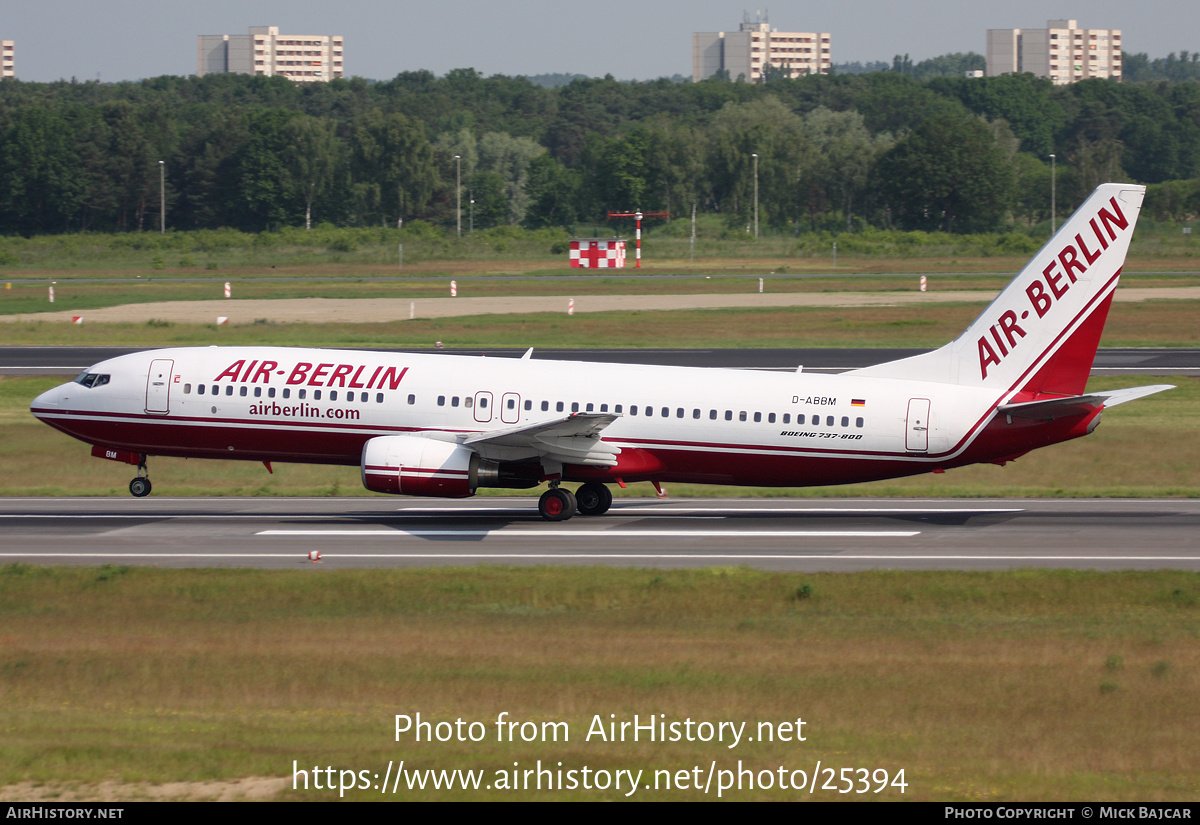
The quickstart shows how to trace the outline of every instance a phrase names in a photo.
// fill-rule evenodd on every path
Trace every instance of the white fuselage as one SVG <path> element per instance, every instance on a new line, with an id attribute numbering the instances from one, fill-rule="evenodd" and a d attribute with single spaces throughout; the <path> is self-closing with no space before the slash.
<path id="1" fill-rule="evenodd" d="M 39 396 L 32 408 L 40 419 L 84 441 L 134 453 L 273 461 L 359 464 L 364 442 L 376 436 L 406 434 L 453 442 L 467 435 L 562 419 L 574 413 L 611 413 L 619 417 L 603 430 L 602 441 L 621 450 L 615 468 L 565 468 L 563 478 L 687 480 L 710 483 L 805 486 L 904 475 L 961 463 L 1000 401 L 993 392 L 944 384 L 867 377 L 399 353 L 260 347 L 234 348 L 176 348 L 124 356 L 96 365 L 88 373 L 109 376 L 99 387 L 67 384 Z M 537 455 L 520 446 L 479 445 L 481 457 L 501 462 L 531 460 Z"/>

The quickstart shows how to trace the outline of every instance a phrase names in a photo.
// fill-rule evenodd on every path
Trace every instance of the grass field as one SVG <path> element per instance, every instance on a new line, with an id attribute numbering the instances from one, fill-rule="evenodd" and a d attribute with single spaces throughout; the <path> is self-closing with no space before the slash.
<path id="1" fill-rule="evenodd" d="M 254 323 L 223 326 L 151 320 L 145 323 L 109 324 L 29 322 L 0 324 L 0 346 L 124 346 L 261 345 L 432 348 L 437 340 L 452 348 L 525 347 L 850 347 L 937 347 L 957 337 L 982 310 L 983 302 L 882 307 L 805 307 L 766 309 L 731 309 L 581 313 L 570 317 L 563 313 L 506 314 L 407 320 L 384 323 Z M 1200 344 L 1200 302 L 1183 300 L 1112 304 L 1101 345 L 1109 347 L 1193 347 Z"/>
<path id="2" fill-rule="evenodd" d="M 245 777 L 291 776 L 293 764 L 383 773 L 390 759 L 425 768 L 500 770 L 561 762 L 564 769 L 641 769 L 652 788 L 655 770 L 755 770 L 859 769 L 905 771 L 906 789 L 847 795 L 819 788 L 810 799 L 1009 800 L 1194 800 L 1199 793 L 1200 721 L 1192 706 L 1200 684 L 1200 575 L 1176 572 L 1099 574 L 1078 572 L 779 574 L 740 570 L 503 569 L 335 572 L 312 566 L 292 572 L 12 567 L 0 568 L 0 785 L 32 780 L 46 795 L 107 780 L 141 788 L 140 783 L 224 781 Z M 606 742 L 585 738 L 597 715 L 603 722 L 631 720 L 634 714 L 671 721 L 773 723 L 805 721 L 804 742 Z M 485 723 L 484 741 L 415 743 L 409 734 L 396 741 L 395 713 L 431 720 Z M 426 791 L 397 794 L 410 799 L 622 799 L 625 791 Z M 497 743 L 495 722 L 502 711 L 514 722 L 566 722 L 569 741 Z M 634 799 L 714 799 L 713 791 L 638 789 Z M 802 798 L 776 789 L 727 792 L 731 799 Z M 281 799 L 336 799 L 339 792 L 292 792 L 288 782 Z M 380 799 L 379 791 L 359 789 L 346 797 Z"/>

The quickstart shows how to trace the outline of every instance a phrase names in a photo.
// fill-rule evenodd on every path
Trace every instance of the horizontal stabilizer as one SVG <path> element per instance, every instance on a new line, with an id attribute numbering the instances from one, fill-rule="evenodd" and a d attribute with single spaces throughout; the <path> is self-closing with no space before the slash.
<path id="1" fill-rule="evenodd" d="M 1174 388 L 1174 385 L 1153 385 L 1142 387 L 1121 389 L 1066 397 L 1039 400 L 1035 401 L 1000 405 L 997 412 L 1013 417 L 1046 420 L 1052 420 L 1066 417 L 1086 414 L 1098 408 L 1114 406 L 1152 394 Z"/>

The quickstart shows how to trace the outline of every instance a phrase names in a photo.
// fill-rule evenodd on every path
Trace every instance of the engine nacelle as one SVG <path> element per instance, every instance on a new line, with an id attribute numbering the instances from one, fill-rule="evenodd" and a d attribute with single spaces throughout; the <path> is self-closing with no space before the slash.
<path id="1" fill-rule="evenodd" d="M 457 444 L 416 436 L 384 436 L 370 439 L 364 446 L 361 464 L 363 485 L 368 489 L 380 493 L 461 498 L 473 496 L 479 484 L 479 472 L 482 462 L 478 454 L 469 449 Z"/>

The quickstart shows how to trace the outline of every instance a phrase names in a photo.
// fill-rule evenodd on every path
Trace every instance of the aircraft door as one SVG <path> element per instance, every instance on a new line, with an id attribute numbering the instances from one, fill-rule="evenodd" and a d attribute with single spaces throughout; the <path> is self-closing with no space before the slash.
<path id="1" fill-rule="evenodd" d="M 151 363 L 147 379 L 145 412 L 155 414 L 169 414 L 169 394 L 173 368 L 173 359 L 155 359 Z"/>
<path id="2" fill-rule="evenodd" d="M 509 392 L 504 394 L 502 398 L 500 415 L 503 423 L 514 424 L 519 423 L 520 413 L 520 396 L 516 393 Z"/>
<path id="3" fill-rule="evenodd" d="M 926 452 L 928 448 L 929 415 L 931 403 L 929 399 L 914 399 L 909 400 L 906 428 L 906 449 L 910 452 Z"/>
<path id="4" fill-rule="evenodd" d="M 492 405 L 493 396 L 491 392 L 482 391 L 476 393 L 474 399 L 474 416 L 476 421 L 485 423 L 491 421 L 493 416 Z"/>

